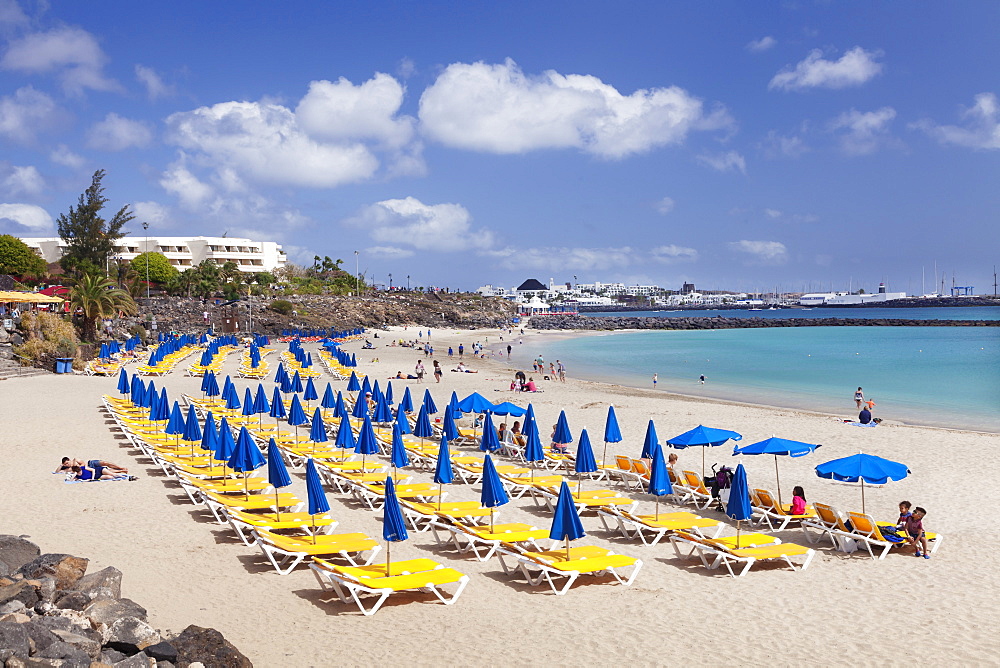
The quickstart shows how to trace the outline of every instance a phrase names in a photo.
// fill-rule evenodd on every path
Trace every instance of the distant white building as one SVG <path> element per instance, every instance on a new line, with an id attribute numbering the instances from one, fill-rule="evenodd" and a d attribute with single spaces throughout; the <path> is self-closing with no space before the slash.
<path id="1" fill-rule="evenodd" d="M 476 292 L 485 297 L 500 297 L 509 298 L 513 296 L 514 290 L 510 288 L 506 288 L 502 286 L 493 286 L 492 284 L 488 284 L 477 289 Z"/>
<path id="2" fill-rule="evenodd" d="M 891 301 L 907 297 L 906 292 L 887 292 L 885 284 L 880 282 L 878 293 L 868 294 L 851 294 L 847 292 L 823 293 L 811 293 L 802 295 L 798 301 L 799 305 L 806 306 L 835 305 L 853 305 Z"/>
<path id="3" fill-rule="evenodd" d="M 242 272 L 269 272 L 284 267 L 287 261 L 286 255 L 278 243 L 265 241 L 254 241 L 246 238 L 218 237 L 146 237 L 125 236 L 116 243 L 117 252 L 114 257 L 130 261 L 143 252 L 160 252 L 178 269 L 183 270 L 195 266 L 206 260 L 212 260 L 220 266 L 231 260 Z M 62 238 L 22 238 L 23 243 L 34 249 L 47 263 L 57 262 L 64 255 L 66 248 Z"/>

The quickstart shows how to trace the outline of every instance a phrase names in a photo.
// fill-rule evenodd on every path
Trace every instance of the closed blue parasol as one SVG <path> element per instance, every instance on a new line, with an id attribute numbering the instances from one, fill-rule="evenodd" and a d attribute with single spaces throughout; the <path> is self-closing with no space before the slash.
<path id="1" fill-rule="evenodd" d="M 427 409 L 425 405 L 422 405 L 417 418 L 413 431 L 414 435 L 421 439 L 432 438 L 434 435 L 434 431 L 429 418 Z"/>
<path id="2" fill-rule="evenodd" d="M 234 410 L 241 408 L 241 404 L 238 396 L 238 392 L 234 385 L 230 385 L 228 396 L 225 396 L 225 406 L 227 409 Z"/>
<path id="3" fill-rule="evenodd" d="M 569 427 L 567 418 L 564 410 L 561 410 L 552 438 L 552 442 L 556 444 L 563 445 L 569 444 L 573 441 L 573 437 Z"/>
<path id="4" fill-rule="evenodd" d="M 543 461 L 545 457 L 538 430 L 537 423 L 535 419 L 532 405 L 530 403 L 526 413 L 523 434 L 525 440 L 525 444 L 523 456 L 526 461 L 532 464 L 531 469 L 531 475 L 532 481 L 534 476 L 535 462 Z"/>
<path id="5" fill-rule="evenodd" d="M 255 413 L 254 406 L 254 398 L 248 386 L 245 391 L 242 409 L 242 416 L 247 417 L 251 416 Z"/>
<path id="6" fill-rule="evenodd" d="M 391 447 L 391 461 L 395 474 L 395 469 L 399 468 L 403 468 L 409 465 L 410 461 L 407 454 L 402 434 L 398 424 L 393 424 L 393 435 Z"/>
<path id="7" fill-rule="evenodd" d="M 373 413 L 373 421 L 382 424 L 387 424 L 393 421 L 392 411 L 384 395 L 380 395 L 379 399 L 376 403 Z"/>
<path id="8" fill-rule="evenodd" d="M 165 434 L 177 435 L 177 444 L 179 446 L 180 436 L 184 431 L 186 425 L 184 417 L 179 405 L 175 400 L 165 429 Z"/>
<path id="9" fill-rule="evenodd" d="M 385 484 L 385 501 L 383 509 L 383 538 L 387 541 L 386 550 L 386 577 L 391 576 L 391 567 L 390 546 L 392 542 L 399 542 L 407 540 L 408 534 L 400 505 L 395 490 L 394 482 L 391 477 L 387 477 Z"/>
<path id="10" fill-rule="evenodd" d="M 733 455 L 751 455 L 770 454 L 774 456 L 778 500 L 779 506 L 781 503 L 780 481 L 777 455 L 796 457 L 808 455 L 821 445 L 783 439 L 772 436 L 768 439 L 742 447 L 734 447 Z"/>
<path id="11" fill-rule="evenodd" d="M 269 414 L 271 407 L 262 384 L 258 382 L 258 386 L 253 401 L 253 412 L 259 416 L 258 424 L 262 427 L 262 416 L 265 414 Z"/>
<path id="12" fill-rule="evenodd" d="M 214 454 L 215 450 L 218 448 L 219 436 L 212 412 L 207 411 L 205 423 L 202 432 L 202 436 L 200 448 L 204 451 L 210 452 Z M 214 458 L 209 460 L 210 466 Z"/>
<path id="13" fill-rule="evenodd" d="M 234 470 L 244 474 L 245 496 L 249 498 L 247 483 L 247 473 L 264 465 L 266 461 L 258 446 L 245 426 L 241 426 L 240 432 L 236 442 L 234 450 L 228 462 L 228 466 Z"/>
<path id="14" fill-rule="evenodd" d="M 296 370 L 292 377 L 291 382 L 291 391 L 295 393 L 299 393 L 303 392 L 303 384 L 300 376 L 298 370 Z"/>
<path id="15" fill-rule="evenodd" d="M 897 481 L 906 477 L 911 472 L 906 465 L 872 455 L 861 453 L 831 461 L 819 465 L 814 469 L 819 477 L 846 482 L 860 482 L 862 493 L 862 513 L 866 512 L 865 505 L 864 483 L 875 484 L 884 484 L 890 481 Z"/>
<path id="16" fill-rule="evenodd" d="M 361 388 L 356 372 L 352 371 L 351 375 L 348 381 L 347 388 L 346 388 L 348 392 L 358 392 Z"/>
<path id="17" fill-rule="evenodd" d="M 209 369 L 206 369 L 203 373 L 201 382 L 200 387 L 201 393 L 205 394 L 209 385 L 209 377 L 215 374 Z"/>
<path id="18" fill-rule="evenodd" d="M 339 448 L 343 449 L 344 458 L 346 459 L 346 450 L 351 449 L 355 449 L 356 444 L 349 417 L 343 417 L 340 422 L 335 441 L 335 445 Z"/>
<path id="19" fill-rule="evenodd" d="M 453 391 L 448 403 L 446 412 L 452 414 L 453 419 L 461 419 L 463 416 L 463 412 L 459 404 L 457 393 Z"/>
<path id="20" fill-rule="evenodd" d="M 381 391 L 379 382 L 376 378 L 372 387 L 372 398 L 373 402 L 377 403 L 382 401 L 383 395 L 382 391 Z"/>
<path id="21" fill-rule="evenodd" d="M 225 468 L 235 448 L 235 443 L 227 419 L 223 417 L 219 425 L 219 436 L 216 449 L 213 455 L 213 460 L 223 462 L 224 473 Z"/>
<path id="22" fill-rule="evenodd" d="M 372 391 L 371 383 L 369 377 L 365 375 L 362 380 L 361 387 L 361 395 L 369 395 Z"/>
<path id="23" fill-rule="evenodd" d="M 332 389 L 332 385 L 328 382 L 327 384 L 320 402 L 320 406 L 324 409 L 324 416 L 327 410 L 335 408 L 336 404 L 336 399 Z"/>
<path id="24" fill-rule="evenodd" d="M 615 410 L 613 405 L 609 405 L 604 432 L 604 452 L 602 458 L 602 463 L 607 462 L 607 447 L 608 443 L 617 443 L 623 440 Z"/>
<path id="25" fill-rule="evenodd" d="M 388 381 L 386 385 L 386 389 L 384 393 L 385 401 L 391 406 L 394 402 L 394 395 L 391 381 Z"/>
<path id="26" fill-rule="evenodd" d="M 742 439 L 742 435 L 737 432 L 728 430 L 707 427 L 699 426 L 675 437 L 667 440 L 668 444 L 677 449 L 683 449 L 689 447 L 712 447 L 719 446 L 730 440 L 738 441 Z M 702 453 L 703 457 L 702 478 L 705 474 L 705 454 L 703 449 Z"/>
<path id="27" fill-rule="evenodd" d="M 586 535 L 579 517 L 573 497 L 567 484 L 564 479 L 561 485 L 560 491 L 554 514 L 549 536 L 551 540 L 556 541 L 566 540 L 566 559 L 571 559 L 569 544 L 571 540 L 575 540 Z"/>
<path id="28" fill-rule="evenodd" d="M 314 544 L 316 543 L 315 518 L 316 515 L 329 512 L 330 508 L 325 492 L 313 459 L 309 458 L 306 465 L 306 477 L 308 508 L 308 513 L 312 516 L 313 526 L 312 536 Z"/>
<path id="29" fill-rule="evenodd" d="M 210 375 L 206 387 L 205 393 L 208 398 L 219 396 L 221 394 L 216 375 L 209 371 Z"/>
<path id="30" fill-rule="evenodd" d="M 359 454 L 364 456 L 378 454 L 381 450 L 370 418 L 366 415 L 362 424 L 355 450 Z"/>
<path id="31" fill-rule="evenodd" d="M 501 445 L 498 435 L 494 427 L 491 412 L 486 412 L 484 417 L 483 430 L 480 445 L 480 450 L 486 452 L 494 452 L 500 449 Z"/>
<path id="32" fill-rule="evenodd" d="M 413 405 L 412 398 L 410 392 L 410 388 L 406 387 L 404 391 L 403 397 L 398 406 L 398 410 L 405 413 L 413 413 Z"/>
<path id="33" fill-rule="evenodd" d="M 130 388 L 129 377 L 124 367 L 121 367 L 117 385 L 117 392 L 123 395 L 129 394 Z"/>
<path id="34" fill-rule="evenodd" d="M 287 377 L 287 373 L 284 366 L 282 362 L 279 362 L 276 371 L 274 382 L 279 385 L 283 383 L 285 378 Z"/>
<path id="35" fill-rule="evenodd" d="M 412 433 L 412 429 L 410 427 L 409 420 L 405 412 L 401 410 L 397 410 L 396 416 L 394 424 L 398 427 L 401 434 L 408 434 Z"/>
<path id="36" fill-rule="evenodd" d="M 280 523 L 280 508 L 278 504 L 279 499 L 278 494 L 278 489 L 290 486 L 292 482 L 282 455 L 273 437 L 268 442 L 267 459 L 268 482 L 275 490 L 275 502 L 276 518 Z"/>
<path id="37" fill-rule="evenodd" d="M 309 377 L 306 382 L 303 394 L 303 398 L 306 402 L 308 407 L 310 402 L 318 399 L 319 397 L 311 376 Z"/>
<path id="38" fill-rule="evenodd" d="M 276 419 L 275 428 L 275 435 L 280 437 L 280 420 L 285 418 L 287 414 L 281 393 L 280 388 L 276 386 L 273 391 L 269 413 L 270 416 Z"/>
<path id="39" fill-rule="evenodd" d="M 653 450 L 658 444 L 658 438 L 656 432 L 654 423 L 652 419 L 648 421 L 646 433 L 640 458 L 645 459 L 651 459 L 652 457 Z"/>
<path id="40" fill-rule="evenodd" d="M 328 438 L 320 407 L 317 407 L 314 412 L 310 428 L 310 440 L 313 444 L 312 451 L 314 454 L 316 444 L 327 442 Z"/>
<path id="41" fill-rule="evenodd" d="M 492 533 L 494 529 L 494 509 L 509 502 L 509 497 L 496 469 L 491 456 L 487 454 L 484 460 L 481 499 L 481 506 L 491 508 L 490 519 L 490 529 Z"/>
<path id="42" fill-rule="evenodd" d="M 338 392 L 337 397 L 336 404 L 334 409 L 334 413 L 335 417 L 340 418 L 344 418 L 349 416 L 349 412 L 347 411 L 342 392 Z"/>
<path id="43" fill-rule="evenodd" d="M 494 405 L 490 410 L 493 414 L 500 415 L 509 415 L 515 417 L 520 417 L 524 415 L 526 411 L 526 409 L 521 408 L 515 404 L 505 401 Z"/>
<path id="44" fill-rule="evenodd" d="M 739 536 L 742 521 L 752 519 L 752 510 L 746 473 L 744 466 L 741 462 L 737 467 L 732 480 L 728 502 L 726 506 L 726 515 L 733 519 L 737 520 L 737 530 L 736 549 L 740 547 Z"/>
<path id="45" fill-rule="evenodd" d="M 431 415 L 436 414 L 438 410 L 429 390 L 430 389 L 425 389 L 425 394 L 424 392 L 422 403 L 428 414 Z"/>
<path id="46" fill-rule="evenodd" d="M 433 481 L 439 484 L 439 493 L 443 484 L 451 484 L 454 479 L 454 474 L 452 468 L 449 443 L 448 437 L 442 436 L 440 443 Z M 441 497 L 439 494 L 438 501 L 438 510 L 441 506 Z"/>
<path id="47" fill-rule="evenodd" d="M 444 416 L 442 430 L 445 437 L 449 440 L 457 439 L 459 435 L 458 429 L 454 420 L 453 413 L 450 409 L 450 404 L 449 409 L 445 411 Z"/>
<path id="48" fill-rule="evenodd" d="M 653 446 L 652 458 L 652 462 L 650 474 L 650 480 L 647 491 L 656 497 L 656 518 L 658 521 L 658 515 L 659 497 L 674 493 L 671 485 L 665 462 L 661 445 L 657 443 Z"/>
<path id="49" fill-rule="evenodd" d="M 582 480 L 583 474 L 596 473 L 599 469 L 593 453 L 591 442 L 586 427 L 581 430 L 575 462 L 574 470 L 578 473 L 578 495 L 582 490 Z"/>
<path id="50" fill-rule="evenodd" d="M 363 419 L 368 413 L 368 393 L 359 393 L 351 412 L 351 415 L 359 419 Z"/>
<path id="51" fill-rule="evenodd" d="M 181 438 L 192 444 L 192 456 L 194 456 L 194 444 L 202 440 L 202 432 L 198 418 L 193 404 L 190 404 L 185 424 L 185 428 Z"/>
<path id="52" fill-rule="evenodd" d="M 298 441 L 297 434 L 297 429 L 299 425 L 303 425 L 308 423 L 308 419 L 300 402 L 297 394 L 293 394 L 286 421 L 295 428 L 295 440 Z"/>

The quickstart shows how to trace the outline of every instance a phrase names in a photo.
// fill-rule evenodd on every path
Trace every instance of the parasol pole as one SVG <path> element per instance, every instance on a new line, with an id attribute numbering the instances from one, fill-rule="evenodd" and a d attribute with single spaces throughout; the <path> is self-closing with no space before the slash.
<path id="1" fill-rule="evenodd" d="M 443 488 L 443 484 L 439 482 L 438 508 L 439 512 L 441 509 L 442 499 L 441 497 Z"/>
<path id="2" fill-rule="evenodd" d="M 316 537 L 316 532 L 315 515 L 311 515 L 312 531 L 312 539 L 314 546 L 317 542 Z"/>
<path id="3" fill-rule="evenodd" d="M 736 545 L 736 549 L 740 549 L 740 540 L 741 524 L 741 520 L 737 520 L 737 530 Z"/>
<path id="4" fill-rule="evenodd" d="M 705 463 L 705 450 L 708 446 L 707 444 L 702 446 L 703 447 L 702 452 L 703 453 L 702 460 L 703 460 L 702 465 L 703 463 L 702 470 L 702 478 L 704 481 L 705 475 L 706 466 Z"/>
<path id="5" fill-rule="evenodd" d="M 655 502 L 656 514 L 655 516 L 657 522 L 659 518 L 659 500 L 660 496 L 658 495 L 659 494 L 655 495 Z"/>
<path id="6" fill-rule="evenodd" d="M 391 564 L 390 555 L 391 545 L 391 541 L 387 541 L 386 550 L 386 575 L 388 578 L 391 574 L 390 572 Z"/>
<path id="7" fill-rule="evenodd" d="M 568 534 L 567 535 L 565 539 L 566 541 L 566 556 L 568 562 L 571 559 L 570 556 L 570 540 Z"/>
<path id="8" fill-rule="evenodd" d="M 491 506 L 490 511 L 490 532 L 494 534 L 494 507 Z"/>
<path id="9" fill-rule="evenodd" d="M 248 472 L 244 470 L 244 478 L 245 496 L 246 500 L 249 500 L 248 481 Z"/>
<path id="10" fill-rule="evenodd" d="M 864 514 L 866 513 L 865 506 L 865 489 L 864 482 L 865 482 L 863 478 L 859 478 L 861 483 L 862 509 L 862 513 Z"/>
<path id="11" fill-rule="evenodd" d="M 777 491 L 779 509 L 781 507 L 781 503 L 780 480 L 778 466 L 777 454 L 775 454 L 774 457 Z"/>
<path id="12" fill-rule="evenodd" d="M 276 519 L 279 523 L 281 521 L 280 518 L 279 494 L 277 486 L 275 487 L 275 499 Z"/>
<path id="13" fill-rule="evenodd" d="M 607 465 L 607 457 L 606 459 L 608 442 L 604 440 L 604 449 L 602 458 L 601 465 L 606 467 Z"/>

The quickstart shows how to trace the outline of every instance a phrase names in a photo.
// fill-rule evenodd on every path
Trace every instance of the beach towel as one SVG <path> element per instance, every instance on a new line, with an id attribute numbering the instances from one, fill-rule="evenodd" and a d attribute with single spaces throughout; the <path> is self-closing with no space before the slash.
<path id="1" fill-rule="evenodd" d="M 879 423 L 872 422 L 866 424 L 858 422 L 849 422 L 845 423 L 852 426 L 865 427 L 877 427 Z"/>
<path id="2" fill-rule="evenodd" d="M 72 473 L 63 481 L 67 484 L 100 482 L 117 481 L 128 481 L 130 478 L 130 476 L 124 474 L 120 476 L 110 479 L 106 480 L 76 480 Z"/>

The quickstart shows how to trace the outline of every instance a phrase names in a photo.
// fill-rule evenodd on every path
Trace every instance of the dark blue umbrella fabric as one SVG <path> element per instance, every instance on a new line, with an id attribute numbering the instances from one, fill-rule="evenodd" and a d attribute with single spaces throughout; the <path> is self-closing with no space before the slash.
<path id="1" fill-rule="evenodd" d="M 380 447 L 371 422 L 370 418 L 366 415 L 364 419 L 356 445 L 356 453 L 364 455 L 373 455 L 380 453 Z"/>
<path id="2" fill-rule="evenodd" d="M 484 417 L 483 430 L 480 445 L 480 450 L 486 452 L 494 452 L 500 449 L 501 445 L 497 432 L 494 427 L 491 412 L 486 412 Z"/>
<path id="3" fill-rule="evenodd" d="M 567 561 L 570 557 L 569 541 L 575 540 L 586 535 L 577 511 L 574 500 L 565 479 L 561 485 L 560 491 L 554 514 L 549 536 L 552 541 L 566 541 Z"/>
<path id="4" fill-rule="evenodd" d="M 183 433 L 186 425 L 184 417 L 178 402 L 175 401 L 165 429 L 165 433 L 174 435 L 178 435 Z"/>
<path id="5" fill-rule="evenodd" d="M 408 457 L 402 435 L 398 424 L 393 424 L 393 437 L 391 447 L 391 462 L 394 468 L 403 468 L 409 465 L 410 461 Z"/>
<path id="6" fill-rule="evenodd" d="M 449 440 L 457 439 L 459 435 L 457 426 L 454 421 L 453 412 L 450 410 L 446 410 L 444 415 L 443 424 L 443 428 L 442 428 L 444 436 Z"/>
<path id="7" fill-rule="evenodd" d="M 320 404 L 322 408 L 327 409 L 335 408 L 336 404 L 336 399 L 333 393 L 331 384 L 328 382 L 324 391 Z"/>
<path id="8" fill-rule="evenodd" d="M 409 413 L 413 412 L 413 404 L 410 392 L 410 388 L 406 386 L 403 397 L 398 406 L 398 410 L 405 413 Z"/>
<path id="9" fill-rule="evenodd" d="M 130 389 L 129 379 L 127 372 L 123 366 L 120 371 L 117 387 L 118 393 L 124 395 L 129 393 Z"/>
<path id="10" fill-rule="evenodd" d="M 651 459 L 655 448 L 659 445 L 654 423 L 651 418 L 648 422 L 646 433 L 643 445 L 641 456 L 642 459 Z"/>
<path id="11" fill-rule="evenodd" d="M 310 440 L 314 443 L 320 443 L 327 442 L 328 438 L 321 412 L 321 408 L 317 407 L 314 413 L 310 429 Z"/>
<path id="12" fill-rule="evenodd" d="M 351 413 L 351 415 L 359 419 L 364 418 L 368 413 L 368 395 L 361 393 L 357 398 Z"/>
<path id="13" fill-rule="evenodd" d="M 238 472 L 246 472 L 254 470 L 264 465 L 266 461 L 258 446 L 247 430 L 245 426 L 242 426 L 236 442 L 234 450 L 228 462 L 229 467 Z"/>
<path id="14" fill-rule="evenodd" d="M 699 426 L 675 437 L 667 440 L 667 443 L 678 449 L 683 449 L 687 447 L 704 446 L 716 446 L 721 445 L 730 440 L 738 441 L 742 439 L 742 435 L 737 432 L 728 430 L 706 427 L 699 425 Z"/>
<path id="15" fill-rule="evenodd" d="M 303 392 L 303 386 L 301 378 L 297 369 L 291 379 L 291 391 L 295 393 L 299 393 Z"/>
<path id="16" fill-rule="evenodd" d="M 309 458 L 306 465 L 306 477 L 308 508 L 308 513 L 313 516 L 324 513 L 329 512 L 330 508 L 325 492 L 313 459 Z"/>
<path id="17" fill-rule="evenodd" d="M 356 373 L 353 370 L 349 379 L 347 387 L 347 391 L 352 392 L 356 392 L 360 391 L 361 387 Z"/>
<path id="18" fill-rule="evenodd" d="M 273 438 L 271 438 L 268 445 L 268 482 L 275 488 L 282 488 L 291 485 L 292 481 L 288 472 L 283 458 Z"/>
<path id="19" fill-rule="evenodd" d="M 425 389 L 425 391 L 422 402 L 427 411 L 427 413 L 431 415 L 436 414 L 438 410 L 434 401 L 430 393 L 429 389 Z"/>
<path id="20" fill-rule="evenodd" d="M 816 467 L 815 471 L 819 477 L 846 482 L 861 482 L 862 498 L 862 513 L 866 512 L 865 505 L 864 483 L 875 484 L 884 484 L 890 481 L 897 481 L 906 477 L 910 472 L 906 465 L 876 456 L 859 453 L 859 454 L 827 462 Z"/>
<path id="21" fill-rule="evenodd" d="M 211 397 L 219 396 L 221 392 L 217 380 L 217 378 L 213 372 L 209 377 L 205 392 L 206 396 Z"/>
<path id="22" fill-rule="evenodd" d="M 297 394 L 294 394 L 292 399 L 287 418 L 288 424 L 295 426 L 306 424 L 308 419 L 300 402 Z"/>
<path id="23" fill-rule="evenodd" d="M 248 417 L 255 414 L 254 405 L 254 398 L 248 386 L 245 390 L 243 405 L 242 410 L 242 415 Z"/>
<path id="24" fill-rule="evenodd" d="M 481 499 L 481 505 L 484 507 L 494 508 L 508 503 L 510 499 L 497 471 L 491 456 L 487 454 L 484 460 Z"/>
<path id="25" fill-rule="evenodd" d="M 430 421 L 426 405 L 422 405 L 415 424 L 413 432 L 415 436 L 422 439 L 431 438 L 435 435 Z"/>
<path id="26" fill-rule="evenodd" d="M 617 443 L 623 440 L 615 410 L 613 405 L 609 405 L 606 420 L 603 442 L 608 443 Z"/>
<path id="27" fill-rule="evenodd" d="M 578 445 L 575 463 L 575 471 L 580 474 L 587 473 L 593 473 L 598 471 L 598 466 L 592 450 L 591 440 L 585 427 L 581 432 L 580 439 Z"/>
<path id="28" fill-rule="evenodd" d="M 202 433 L 197 415 L 193 403 L 189 408 L 184 431 L 182 435 L 182 439 L 188 442 L 194 443 L 202 440 Z"/>
<path id="29" fill-rule="evenodd" d="M 384 395 L 381 395 L 375 406 L 373 413 L 373 421 L 382 424 L 387 424 L 393 421 L 392 411 Z"/>
<path id="30" fill-rule="evenodd" d="M 277 420 L 285 418 L 287 414 L 280 391 L 280 388 L 275 387 L 272 397 L 269 415 Z"/>
<path id="31" fill-rule="evenodd" d="M 386 389 L 384 393 L 384 397 L 386 402 L 391 406 L 394 402 L 394 395 L 391 380 L 386 385 Z"/>
<path id="32" fill-rule="evenodd" d="M 307 401 L 307 402 L 317 400 L 319 396 L 315 387 L 312 377 L 311 377 L 306 380 L 305 388 L 303 394 L 303 399 Z"/>
<path id="33" fill-rule="evenodd" d="M 739 539 L 741 522 L 752 518 L 752 509 L 746 473 L 741 462 L 737 467 L 731 485 L 729 499 L 726 505 L 726 515 L 737 521 L 737 531 L 736 548 L 740 547 Z"/>
<path id="34" fill-rule="evenodd" d="M 553 443 L 566 445 L 573 441 L 573 437 L 570 431 L 567 418 L 564 410 L 561 410 L 552 439 Z"/>
<path id="35" fill-rule="evenodd" d="M 387 477 L 385 485 L 385 501 L 383 509 L 383 539 L 387 541 L 386 560 L 386 577 L 391 576 L 391 567 L 390 546 L 392 542 L 399 542 L 407 540 L 408 534 L 400 505 L 395 490 L 394 482 L 391 477 Z"/>
<path id="36" fill-rule="evenodd" d="M 446 437 L 442 437 L 440 443 L 437 461 L 433 479 L 435 483 L 442 484 L 449 484 L 453 482 L 454 478 L 451 462 L 449 442 Z"/>
<path id="37" fill-rule="evenodd" d="M 235 448 L 235 443 L 227 419 L 223 416 L 219 426 L 219 437 L 216 449 L 213 458 L 217 461 L 228 462 Z"/>
<path id="38" fill-rule="evenodd" d="M 667 470 L 662 448 L 661 444 L 656 444 L 653 449 L 650 480 L 647 490 L 650 494 L 657 496 L 669 495 L 673 493 L 672 487 Z"/>
<path id="39" fill-rule="evenodd" d="M 492 411 L 494 407 L 490 401 L 477 392 L 474 392 L 458 402 L 459 409 L 464 413 L 482 413 L 488 411 Z"/>
<path id="40" fill-rule="evenodd" d="M 202 450 L 214 453 L 218 446 L 219 436 L 212 412 L 208 411 L 206 417 L 200 446 Z"/>
<path id="41" fill-rule="evenodd" d="M 401 434 L 408 434 L 412 433 L 406 413 L 401 410 L 397 410 L 396 418 L 394 423 L 396 428 L 398 428 Z"/>
<path id="42" fill-rule="evenodd" d="M 259 384 L 254 398 L 253 405 L 254 413 L 260 415 L 267 414 L 270 412 L 271 408 L 262 384 Z"/>
<path id="43" fill-rule="evenodd" d="M 533 406 L 529 405 L 524 427 L 523 435 L 525 438 L 526 444 L 524 450 L 524 459 L 529 462 L 534 462 L 543 461 L 545 457 L 532 407 Z"/>
<path id="44" fill-rule="evenodd" d="M 734 447 L 733 456 L 745 454 L 750 455 L 772 454 L 775 459 L 775 469 L 778 499 L 778 503 L 781 504 L 781 491 L 777 455 L 796 457 L 808 455 L 821 445 L 790 440 L 774 437 L 742 447 Z"/>
<path id="45" fill-rule="evenodd" d="M 348 416 L 341 419 L 335 442 L 336 446 L 343 449 L 355 449 L 356 443 L 350 422 Z"/>
<path id="46" fill-rule="evenodd" d="M 510 402 L 505 401 L 494 405 L 489 411 L 497 415 L 509 415 L 515 417 L 521 417 L 526 413 L 526 409 L 520 407 Z"/>

